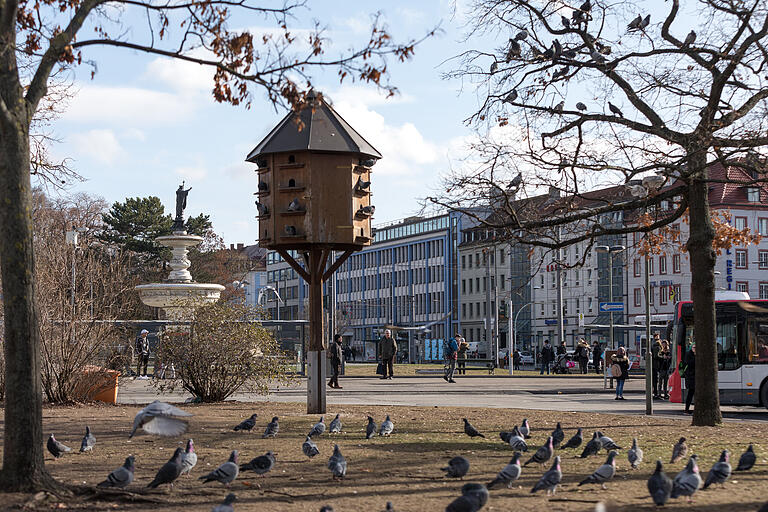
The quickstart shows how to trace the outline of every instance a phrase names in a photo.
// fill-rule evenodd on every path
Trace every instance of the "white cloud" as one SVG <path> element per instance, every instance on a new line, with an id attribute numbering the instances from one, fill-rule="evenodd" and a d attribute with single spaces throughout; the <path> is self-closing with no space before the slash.
<path id="1" fill-rule="evenodd" d="M 329 97 L 335 108 L 337 102 L 360 108 L 384 105 L 389 105 L 407 103 L 411 103 L 416 100 L 413 96 L 403 93 L 399 93 L 388 98 L 386 93 L 370 86 L 363 86 L 345 85 L 330 93 Z"/>
<path id="2" fill-rule="evenodd" d="M 182 166 L 174 169 L 174 173 L 183 178 L 190 181 L 199 181 L 205 178 L 208 174 L 207 170 L 202 166 Z"/>
<path id="3" fill-rule="evenodd" d="M 144 77 L 154 81 L 157 80 L 169 86 L 175 90 L 186 94 L 207 93 L 212 89 L 214 70 L 209 66 L 205 66 L 182 60 L 161 57 L 153 60 L 148 65 Z"/>
<path id="4" fill-rule="evenodd" d="M 63 116 L 63 120 L 86 123 L 118 124 L 124 127 L 144 127 L 151 124 L 175 124 L 188 118 L 196 108 L 195 103 L 179 95 L 139 88 L 100 86 L 81 86 L 78 93 L 73 99 L 69 108 Z"/>
<path id="5" fill-rule="evenodd" d="M 82 157 L 91 159 L 99 163 L 108 164 L 112 163 L 124 152 L 114 132 L 108 129 L 96 129 L 86 132 L 73 134 L 69 137 L 70 141 L 74 146 L 78 154 Z"/>

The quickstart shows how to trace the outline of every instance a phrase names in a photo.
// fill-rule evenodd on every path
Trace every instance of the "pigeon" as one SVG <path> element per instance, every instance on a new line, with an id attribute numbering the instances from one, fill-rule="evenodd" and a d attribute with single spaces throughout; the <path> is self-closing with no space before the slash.
<path id="1" fill-rule="evenodd" d="M 643 450 L 638 447 L 637 439 L 633 437 L 632 446 L 627 453 L 628 460 L 630 464 L 632 469 L 636 469 L 643 460 Z"/>
<path id="2" fill-rule="evenodd" d="M 564 66 L 564 67 L 560 69 L 555 71 L 552 76 L 552 81 L 553 81 L 568 74 L 569 70 L 570 72 L 570 67 L 568 66 Z"/>
<path id="3" fill-rule="evenodd" d="M 445 472 L 447 477 L 458 478 L 462 478 L 468 473 L 470 466 L 469 461 L 465 458 L 461 456 L 456 456 L 449 460 L 448 464 L 449 465 L 440 469 Z"/>
<path id="4" fill-rule="evenodd" d="M 581 454 L 580 458 L 585 458 L 591 455 L 597 455 L 602 448 L 602 443 L 601 443 L 597 432 L 595 432 L 592 439 L 588 442 Z"/>
<path id="5" fill-rule="evenodd" d="M 237 463 L 238 459 L 238 450 L 233 450 L 230 455 L 228 461 L 222 464 L 216 469 L 206 475 L 199 477 L 199 480 L 203 480 L 203 484 L 214 480 L 228 486 L 236 479 L 239 473 L 239 467 Z"/>
<path id="6" fill-rule="evenodd" d="M 579 10 L 583 12 L 587 12 L 591 11 L 592 6 L 590 0 L 586 0 L 580 7 Z"/>
<path id="7" fill-rule="evenodd" d="M 302 450 L 305 455 L 310 458 L 314 457 L 314 456 L 320 454 L 317 446 L 308 435 L 302 446 Z"/>
<path id="8" fill-rule="evenodd" d="M 495 61 L 491 64 L 490 69 L 490 73 L 492 74 L 496 72 L 498 68 L 498 63 Z"/>
<path id="9" fill-rule="evenodd" d="M 313 437 L 322 435 L 326 431 L 326 426 L 323 421 L 324 417 L 321 415 L 319 422 L 314 425 L 310 430 L 308 434 L 309 437 Z"/>
<path id="10" fill-rule="evenodd" d="M 394 512 L 394 507 L 392 503 L 392 502 L 387 501 L 385 507 L 385 512 Z"/>
<path id="11" fill-rule="evenodd" d="M 599 52 L 595 50 L 591 50 L 590 53 L 590 58 L 594 61 L 598 63 L 598 64 L 605 63 L 607 59 Z"/>
<path id="12" fill-rule="evenodd" d="M 703 486 L 703 489 L 707 489 L 711 485 L 716 483 L 720 484 L 724 484 L 731 474 L 731 466 L 729 462 L 730 453 L 727 449 L 722 451 L 719 461 L 715 463 L 708 473 L 706 480 Z"/>
<path id="13" fill-rule="evenodd" d="M 570 58 L 568 59 L 573 59 L 577 56 L 577 51 L 574 49 L 570 49 L 568 50 L 564 50 L 563 53 L 563 57 Z"/>
<path id="14" fill-rule="evenodd" d="M 483 508 L 488 501 L 489 495 L 487 488 L 481 484 L 475 483 L 466 483 L 461 490 L 462 494 L 446 507 L 446 512 L 476 512 Z"/>
<path id="15" fill-rule="evenodd" d="M 529 35 L 526 29 L 523 29 L 516 34 L 514 39 L 517 41 L 525 40 L 528 36 Z"/>
<path id="16" fill-rule="evenodd" d="M 579 427 L 574 435 L 561 447 L 562 449 L 573 448 L 577 448 L 583 443 L 582 429 L 583 428 Z"/>
<path id="17" fill-rule="evenodd" d="M 562 46 L 558 39 L 554 39 L 552 47 L 552 54 L 551 58 L 554 60 L 558 59 L 561 56 L 562 52 Z M 562 73 L 563 75 L 566 73 Z"/>
<path id="18" fill-rule="evenodd" d="M 691 30 L 684 41 L 683 46 L 687 47 L 694 43 L 696 39 L 697 35 L 695 31 Z"/>
<path id="19" fill-rule="evenodd" d="M 71 448 L 68 447 L 55 439 L 54 434 L 50 434 L 46 445 L 49 452 L 57 459 L 64 453 L 71 452 Z"/>
<path id="20" fill-rule="evenodd" d="M 663 506 L 670 497 L 673 485 L 671 480 L 663 471 L 662 461 L 659 459 L 656 464 L 656 469 L 647 482 L 648 490 L 656 506 Z"/>
<path id="21" fill-rule="evenodd" d="M 650 22 L 650 20 L 651 14 L 647 14 L 640 23 L 639 25 L 639 29 L 644 31 L 648 26 Z"/>
<path id="22" fill-rule="evenodd" d="M 375 211 L 375 206 L 371 205 L 367 206 L 361 206 L 361 208 L 360 208 L 364 214 L 369 215 L 373 215 Z"/>
<path id="23" fill-rule="evenodd" d="M 576 105 L 576 109 L 580 111 L 585 111 L 587 110 L 587 106 L 583 103 L 581 102 L 577 102 Z"/>
<path id="24" fill-rule="evenodd" d="M 507 488 L 511 487 L 512 483 L 520 477 L 521 471 L 520 459 L 521 453 L 516 451 L 510 461 L 497 475 L 495 479 L 487 484 L 487 490 L 498 484 L 505 484 Z"/>
<path id="25" fill-rule="evenodd" d="M 622 448 L 615 443 L 611 438 L 605 435 L 598 431 L 598 439 L 603 447 L 606 451 L 613 450 L 621 450 Z"/>
<path id="26" fill-rule="evenodd" d="M 92 451 L 95 444 L 96 440 L 95 436 L 91 432 L 89 426 L 86 426 L 86 432 L 82 440 L 80 448 L 80 452 Z"/>
<path id="27" fill-rule="evenodd" d="M 509 92 L 505 98 L 503 100 L 504 103 L 512 103 L 518 98 L 518 94 L 515 88 L 513 90 Z"/>
<path id="28" fill-rule="evenodd" d="M 106 487 L 123 488 L 131 484 L 134 478 L 135 462 L 135 458 L 132 456 L 128 456 L 125 460 L 124 464 L 120 467 L 114 470 L 108 475 L 106 479 L 98 484 L 97 487 Z"/>
<path id="29" fill-rule="evenodd" d="M 605 483 L 614 477 L 616 468 L 615 463 L 616 451 L 613 450 L 609 452 L 608 457 L 603 465 L 602 465 L 594 472 L 589 476 L 580 482 L 578 485 L 581 486 L 586 484 L 597 483 L 601 484 L 602 488 L 606 489 Z"/>
<path id="30" fill-rule="evenodd" d="M 248 418 L 243 421 L 233 428 L 234 431 L 240 431 L 242 430 L 250 432 L 255 426 L 257 416 L 256 412 Z"/>
<path id="31" fill-rule="evenodd" d="M 337 433 L 341 433 L 342 427 L 342 423 L 340 419 L 340 415 L 338 413 L 333 420 L 331 422 L 329 426 L 329 433 L 332 434 Z"/>
<path id="32" fill-rule="evenodd" d="M 371 183 L 370 181 L 366 181 L 359 177 L 357 182 L 356 183 L 355 187 L 356 191 L 360 192 L 364 191 L 369 188 Z"/>
<path id="33" fill-rule="evenodd" d="M 275 415 L 267 426 L 264 433 L 263 432 L 262 438 L 266 438 L 271 437 L 273 438 L 277 436 L 279 429 L 278 417 Z"/>
<path id="34" fill-rule="evenodd" d="M 529 423 L 527 419 L 524 419 L 522 423 L 521 427 L 519 427 L 519 431 L 525 439 L 530 439 L 530 427 Z"/>
<path id="35" fill-rule="evenodd" d="M 187 412 L 167 403 L 156 400 L 137 412 L 129 438 L 132 438 L 138 429 L 142 428 L 146 433 L 169 437 L 179 435 L 185 432 L 188 426 L 187 420 L 179 418 L 192 416 L 192 414 Z"/>
<path id="36" fill-rule="evenodd" d="M 610 102 L 608 102 L 609 110 L 614 114 L 619 116 L 619 117 L 623 118 L 623 114 L 621 110 Z"/>
<path id="37" fill-rule="evenodd" d="M 515 426 L 513 430 L 512 435 L 507 442 L 513 450 L 518 451 L 527 452 L 528 448 L 527 443 L 526 443 L 517 426 Z"/>
<path id="38" fill-rule="evenodd" d="M 505 443 L 509 443 L 510 439 L 515 435 L 513 432 L 503 431 L 499 433 L 500 439 Z"/>
<path id="39" fill-rule="evenodd" d="M 320 512 L 334 512 L 334 510 L 332 506 L 328 505 L 323 505 L 325 506 L 321 507 Z"/>
<path id="40" fill-rule="evenodd" d="M 525 466 L 532 462 L 535 462 L 543 465 L 552 457 L 553 451 L 553 443 L 552 438 L 553 437 L 549 436 L 545 444 L 538 448 L 531 458 L 526 461 L 524 465 Z"/>
<path id="41" fill-rule="evenodd" d="M 263 455 L 258 456 L 254 458 L 246 464 L 240 465 L 239 469 L 242 471 L 252 471 L 259 475 L 263 475 L 272 470 L 276 461 L 275 454 L 271 451 L 269 451 Z"/>
<path id="42" fill-rule="evenodd" d="M 235 493 L 229 493 L 225 498 L 223 502 L 212 509 L 211 512 L 234 512 L 234 507 L 233 509 L 232 503 L 237 499 Z"/>
<path id="43" fill-rule="evenodd" d="M 509 41 L 510 46 L 506 53 L 505 60 L 508 63 L 515 58 L 519 57 L 521 54 L 521 47 L 517 41 L 511 38 Z"/>
<path id="44" fill-rule="evenodd" d="M 263 158 L 262 159 L 258 159 L 256 162 L 257 167 L 262 169 L 267 167 L 267 159 Z"/>
<path id="45" fill-rule="evenodd" d="M 263 181 L 259 181 L 258 186 L 258 190 L 264 192 L 268 191 L 269 189 L 269 187 L 267 183 Z"/>
<path id="46" fill-rule="evenodd" d="M 389 436 L 393 432 L 394 428 L 393 422 L 391 420 L 389 415 L 387 415 L 385 420 L 381 423 L 378 434 L 380 436 Z"/>
<path id="47" fill-rule="evenodd" d="M 535 493 L 540 490 L 547 490 L 547 495 L 551 494 L 555 494 L 557 486 L 560 484 L 562 477 L 562 473 L 560 463 L 560 457 L 556 456 L 550 469 L 542 475 L 542 476 L 532 489 L 530 493 Z"/>
<path id="48" fill-rule="evenodd" d="M 182 475 L 186 473 L 187 475 L 191 475 L 191 470 L 196 466 L 198 458 L 195 452 L 194 447 L 194 443 L 192 439 L 189 439 L 187 442 L 185 451 L 182 457 Z"/>
<path id="49" fill-rule="evenodd" d="M 364 167 L 369 167 L 369 168 L 374 166 L 376 162 L 376 158 L 370 158 L 366 159 L 360 159 L 358 164 Z"/>
<path id="50" fill-rule="evenodd" d="M 258 475 L 265 475 L 270 472 L 275 465 L 275 454 L 270 451 L 262 455 L 260 455 L 251 459 L 251 461 L 246 464 L 240 464 L 240 471 L 252 471 Z"/>
<path id="51" fill-rule="evenodd" d="M 756 461 L 756 456 L 754 452 L 753 445 L 750 444 L 744 453 L 740 457 L 739 462 L 735 470 L 736 471 L 746 471 L 751 469 L 754 465 Z"/>
<path id="52" fill-rule="evenodd" d="M 375 436 L 377 429 L 377 427 L 372 417 L 368 415 L 368 423 L 366 427 L 366 439 L 370 439 Z"/>
<path id="53" fill-rule="evenodd" d="M 692 497 L 701 485 L 702 481 L 697 463 L 697 457 L 694 453 L 690 458 L 685 468 L 677 475 L 673 481 L 673 485 L 671 495 L 672 499 L 681 496 L 687 496 L 690 503 Z"/>
<path id="54" fill-rule="evenodd" d="M 289 204 L 287 208 L 288 211 L 302 211 L 303 209 L 300 204 L 298 198 L 294 198 Z"/>
<path id="55" fill-rule="evenodd" d="M 265 205 L 262 203 L 258 201 L 255 202 L 255 203 L 260 216 L 268 215 L 269 213 L 269 208 Z"/>
<path id="56" fill-rule="evenodd" d="M 565 435 L 560 422 L 558 422 L 556 426 L 551 435 L 552 436 L 553 446 L 554 449 L 559 449 L 560 445 L 564 439 L 564 435 Z"/>
<path id="57" fill-rule="evenodd" d="M 476 437 L 480 437 L 485 438 L 485 436 L 481 433 L 473 426 L 469 422 L 467 418 L 463 418 L 464 426 L 464 433 L 472 438 Z"/>
<path id="58" fill-rule="evenodd" d="M 670 460 L 670 464 L 673 464 L 685 457 L 688 451 L 688 448 L 686 444 L 686 437 L 681 437 L 678 442 L 674 445 L 672 455 Z"/>
<path id="59" fill-rule="evenodd" d="M 146 486 L 149 488 L 155 488 L 163 484 L 169 484 L 173 487 L 173 482 L 180 476 L 182 469 L 182 460 L 183 452 L 182 448 L 177 447 L 173 455 L 158 471 L 153 481 Z"/>
<path id="60" fill-rule="evenodd" d="M 627 26 L 627 31 L 630 32 L 637 30 L 639 30 L 641 24 L 643 20 L 642 15 L 639 15 L 631 21 Z"/>
<path id="61" fill-rule="evenodd" d="M 285 228 L 285 233 L 289 236 L 296 236 L 297 234 L 297 230 L 295 226 L 291 225 L 286 225 Z"/>
<path id="62" fill-rule="evenodd" d="M 334 449 L 333 453 L 329 459 L 327 468 L 332 472 L 334 480 L 343 478 L 345 476 L 347 468 L 347 462 L 339 449 L 338 445 L 334 445 Z"/>
<path id="63" fill-rule="evenodd" d="M 561 16 L 561 22 L 562 26 L 566 29 L 570 29 L 571 28 L 571 24 L 569 19 L 564 16 Z"/>

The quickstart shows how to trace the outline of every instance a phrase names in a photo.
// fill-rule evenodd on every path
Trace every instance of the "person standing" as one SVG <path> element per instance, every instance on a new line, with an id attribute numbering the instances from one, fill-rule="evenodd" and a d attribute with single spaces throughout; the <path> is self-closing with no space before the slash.
<path id="1" fill-rule="evenodd" d="M 328 383 L 329 388 L 342 389 L 338 381 L 341 371 L 343 357 L 342 336 L 339 334 L 335 334 L 330 349 L 330 355 L 332 370 L 332 375 Z"/>
<path id="2" fill-rule="evenodd" d="M 576 354 L 577 358 L 580 368 L 582 374 L 588 374 L 588 369 L 589 355 L 590 351 L 588 342 L 582 338 L 580 338 L 576 350 Z"/>
<path id="3" fill-rule="evenodd" d="M 447 344 L 445 349 L 446 367 L 445 373 L 443 379 L 450 383 L 454 383 L 456 382 L 453 378 L 456 368 L 459 346 L 455 338 L 451 338 Z"/>
<path id="4" fill-rule="evenodd" d="M 601 369 L 602 351 L 600 343 L 597 341 L 595 341 L 592 349 L 593 365 L 596 373 L 599 374 L 601 373 Z"/>
<path id="5" fill-rule="evenodd" d="M 550 364 L 555 360 L 555 354 L 554 350 L 550 344 L 548 339 L 544 341 L 544 345 L 541 349 L 541 366 L 540 375 L 543 375 L 545 370 L 548 375 L 550 374 Z"/>
<path id="6" fill-rule="evenodd" d="M 395 355 L 397 351 L 397 345 L 394 339 L 391 335 L 391 331 L 386 328 L 384 335 L 380 340 L 378 346 L 378 355 L 383 367 L 383 374 L 381 378 L 382 380 L 387 379 L 392 379 L 393 375 L 393 363 Z"/>
<path id="7" fill-rule="evenodd" d="M 662 346 L 659 334 L 655 333 L 653 342 L 651 348 L 652 374 L 653 390 L 653 399 L 661 399 L 659 392 L 659 377 L 662 364 Z"/>
<path id="8" fill-rule="evenodd" d="M 624 347 L 619 347 L 616 354 L 612 355 L 611 358 L 612 365 L 617 365 L 620 371 L 616 372 L 611 372 L 616 380 L 616 395 L 615 400 L 624 400 L 623 391 L 625 382 L 629 377 L 629 360 L 626 355 L 626 351 Z"/>
<path id="9" fill-rule="evenodd" d="M 669 400 L 668 385 L 668 380 L 671 363 L 671 355 L 669 341 L 665 339 L 661 341 L 660 361 L 661 361 L 659 369 L 658 382 L 658 386 L 660 398 L 665 400 Z"/>
<path id="10" fill-rule="evenodd" d="M 564 342 L 559 346 L 558 346 L 556 350 L 556 354 L 557 356 L 564 355 L 567 353 L 567 350 L 565 342 Z"/>
<path id="11" fill-rule="evenodd" d="M 521 354 L 519 350 L 515 349 L 513 355 L 513 360 L 514 370 L 520 370 L 521 368 Z"/>
<path id="12" fill-rule="evenodd" d="M 466 353 L 469 347 L 468 343 L 458 332 L 455 337 L 456 341 L 458 345 L 457 358 L 457 364 L 458 374 L 466 374 Z"/>
<path id="13" fill-rule="evenodd" d="M 144 380 L 148 379 L 147 372 L 150 351 L 150 347 L 148 337 L 149 331 L 143 328 L 135 341 L 136 353 L 138 357 L 137 368 L 137 378 Z M 143 373 L 142 370 L 142 365 L 143 367 Z"/>
<path id="14" fill-rule="evenodd" d="M 690 409 L 695 393 L 695 366 L 696 362 L 695 353 L 695 341 L 686 353 L 684 359 L 684 376 L 687 393 L 686 394 L 684 414 L 693 414 Z"/>

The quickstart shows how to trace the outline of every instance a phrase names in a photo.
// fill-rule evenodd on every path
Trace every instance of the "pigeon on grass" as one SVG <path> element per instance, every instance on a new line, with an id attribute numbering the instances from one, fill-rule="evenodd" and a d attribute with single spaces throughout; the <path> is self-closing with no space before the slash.
<path id="1" fill-rule="evenodd" d="M 485 438 L 485 436 L 481 433 L 469 422 L 467 418 L 463 418 L 464 426 L 464 433 L 470 437 L 474 438 L 475 437 L 480 437 Z"/>
<path id="2" fill-rule="evenodd" d="M 456 478 L 462 478 L 468 473 L 470 466 L 469 461 L 465 458 L 461 456 L 456 456 L 449 460 L 448 464 L 449 465 L 440 469 L 445 472 L 447 477 Z"/>
<path id="3" fill-rule="evenodd" d="M 579 427 L 576 433 L 560 448 L 562 449 L 573 448 L 577 448 L 583 443 L 582 429 L 583 428 Z"/>
<path id="4" fill-rule="evenodd" d="M 388 436 L 392 433 L 394 429 L 394 425 L 389 416 L 388 414 L 385 419 L 380 426 L 378 436 Z"/>
<path id="5" fill-rule="evenodd" d="M 643 450 L 639 447 L 637 442 L 637 438 L 633 438 L 632 447 L 628 450 L 627 454 L 628 460 L 630 464 L 632 469 L 636 469 L 643 460 Z"/>
<path id="6" fill-rule="evenodd" d="M 553 449 L 559 449 L 560 445 L 564 439 L 565 434 L 561 426 L 561 422 L 558 422 L 555 428 L 552 433 Z"/>
<path id="7" fill-rule="evenodd" d="M 531 431 L 529 423 L 527 419 L 524 419 L 522 423 L 521 427 L 519 427 L 519 431 L 525 439 L 530 439 L 531 435 L 530 436 L 530 431 Z"/>
<path id="8" fill-rule="evenodd" d="M 189 417 L 193 415 L 167 403 L 156 400 L 139 411 L 135 417 L 132 429 L 128 438 L 132 438 L 138 429 L 142 428 L 146 433 L 151 434 L 170 437 L 179 435 L 185 432 L 188 426 L 187 420 L 179 418 Z"/>
<path id="9" fill-rule="evenodd" d="M 685 468 L 677 475 L 673 481 L 673 485 L 671 495 L 672 499 L 682 496 L 687 496 L 690 503 L 693 496 L 697 491 L 701 485 L 702 481 L 697 463 L 697 455 L 693 454 L 690 458 Z"/>
<path id="10" fill-rule="evenodd" d="M 310 430 L 308 434 L 309 437 L 313 437 L 322 435 L 326 431 L 326 426 L 324 422 L 324 418 L 322 415 L 319 420 Z"/>
<path id="11" fill-rule="evenodd" d="M 54 434 L 50 434 L 46 446 L 49 452 L 57 459 L 63 455 L 64 453 L 71 452 L 71 448 L 56 440 Z"/>
<path id="12" fill-rule="evenodd" d="M 727 449 L 722 451 L 719 461 L 715 463 L 708 473 L 706 480 L 703 486 L 703 489 L 707 489 L 711 484 L 724 484 L 731 475 L 731 466 L 729 462 L 730 453 Z"/>
<path id="13" fill-rule="evenodd" d="M 233 450 L 230 455 L 228 461 L 224 463 L 217 468 L 206 475 L 202 476 L 198 478 L 205 483 L 212 481 L 217 481 L 227 486 L 229 486 L 237 477 L 239 473 L 239 467 L 237 463 L 238 459 L 238 450 Z"/>
<path id="14" fill-rule="evenodd" d="M 659 458 L 656 463 L 656 467 L 654 472 L 648 480 L 647 485 L 649 493 L 656 506 L 663 506 L 669 499 L 671 495 L 673 484 L 672 480 L 664 473 L 662 461 Z"/>
<path id="15" fill-rule="evenodd" d="M 685 437 L 681 437 L 678 442 L 674 445 L 672 455 L 670 459 L 670 464 L 673 464 L 682 459 L 687 455 L 688 449 Z"/>
<path id="16" fill-rule="evenodd" d="M 158 471 L 153 481 L 147 485 L 147 488 L 156 488 L 160 485 L 165 484 L 169 484 L 173 487 L 173 482 L 180 476 L 182 469 L 182 460 L 183 452 L 182 448 L 178 447 L 172 456 Z"/>
<path id="17" fill-rule="evenodd" d="M 373 418 L 370 416 L 368 416 L 368 423 L 366 427 L 366 439 L 370 439 L 372 438 L 376 435 L 377 427 L 375 423 Z"/>
<path id="18" fill-rule="evenodd" d="M 279 426 L 278 417 L 274 416 L 271 421 L 267 426 L 264 433 L 263 432 L 262 438 L 272 438 L 276 437 L 279 431 Z"/>
<path id="19" fill-rule="evenodd" d="M 553 452 L 553 447 L 552 438 L 550 435 L 545 443 L 545 444 L 538 448 L 536 452 L 525 462 L 524 467 L 533 462 L 537 463 L 541 465 L 546 464 L 552 456 Z"/>
<path id="20" fill-rule="evenodd" d="M 332 420 L 329 426 L 329 432 L 330 434 L 334 434 L 341 433 L 342 425 L 339 414 L 336 414 L 335 418 Z"/>
<path id="21" fill-rule="evenodd" d="M 462 495 L 456 499 L 446 507 L 446 512 L 476 512 L 482 509 L 487 502 L 489 497 L 488 489 L 484 485 L 477 483 L 466 483 L 461 490 Z"/>
<path id="22" fill-rule="evenodd" d="M 305 455 L 310 458 L 314 457 L 314 456 L 320 454 L 317 446 L 308 435 L 306 439 L 302 445 L 302 450 Z"/>
<path id="23" fill-rule="evenodd" d="M 546 490 L 548 495 L 555 494 L 557 486 L 559 485 L 562 479 L 562 473 L 560 463 L 560 457 L 556 456 L 550 469 L 546 471 L 531 490 L 531 493 L 535 493 L 541 490 Z"/>
<path id="24" fill-rule="evenodd" d="M 519 430 L 517 426 L 515 426 L 512 433 L 512 436 L 509 438 L 508 443 L 512 449 L 516 451 L 527 452 L 528 446 Z"/>
<path id="25" fill-rule="evenodd" d="M 276 457 L 272 451 L 269 451 L 263 455 L 258 456 L 254 458 L 246 464 L 240 465 L 240 470 L 245 471 L 252 471 L 259 475 L 264 475 L 273 469 L 276 461 Z"/>
<path id="26" fill-rule="evenodd" d="M 615 450 L 621 450 L 622 448 L 615 443 L 611 438 L 606 435 L 602 434 L 602 432 L 598 431 L 598 438 L 602 446 L 606 451 Z"/>
<path id="27" fill-rule="evenodd" d="M 597 470 L 578 484 L 580 486 L 587 484 L 597 483 L 601 484 L 602 488 L 606 490 L 606 482 L 610 480 L 614 477 L 616 468 L 615 463 L 615 458 L 618 453 L 614 450 L 609 452 L 608 457 L 604 464 L 600 466 Z"/>
<path id="28" fill-rule="evenodd" d="M 587 443 L 580 456 L 580 458 L 585 458 L 592 455 L 597 455 L 602 448 L 602 444 L 598 436 L 598 432 L 594 432 L 592 439 Z"/>
<path id="29" fill-rule="evenodd" d="M 235 493 L 229 493 L 225 498 L 223 502 L 212 509 L 211 512 L 234 512 L 234 508 L 231 504 L 237 500 Z"/>
<path id="30" fill-rule="evenodd" d="M 740 457 L 739 462 L 735 470 L 736 471 L 748 471 L 753 467 L 756 462 L 756 455 L 752 444 L 750 444 L 744 453 Z"/>
<path id="31" fill-rule="evenodd" d="M 193 439 L 189 438 L 186 445 L 185 451 L 182 457 L 182 475 L 184 474 L 191 475 L 191 470 L 195 467 L 197 463 L 198 457 L 195 451 Z"/>
<path id="32" fill-rule="evenodd" d="M 497 475 L 495 479 L 487 484 L 487 489 L 491 489 L 496 485 L 501 484 L 505 484 L 507 488 L 511 487 L 512 483 L 520 477 L 521 471 L 520 459 L 521 455 L 519 452 L 515 452 L 512 459 L 510 461 Z"/>
<path id="33" fill-rule="evenodd" d="M 110 473 L 105 480 L 101 482 L 97 485 L 98 487 L 123 488 L 133 483 L 135 466 L 135 458 L 132 456 L 128 456 L 125 460 L 124 464 Z"/>
<path id="34" fill-rule="evenodd" d="M 327 467 L 332 472 L 334 480 L 339 479 L 343 479 L 346 474 L 347 468 L 347 462 L 339 449 L 338 445 L 334 445 L 334 449 L 333 453 L 329 459 Z"/>
<path id="35" fill-rule="evenodd" d="M 256 412 L 248 418 L 244 420 L 237 425 L 232 429 L 235 431 L 246 431 L 250 432 L 255 426 L 257 416 Z"/>
<path id="36" fill-rule="evenodd" d="M 86 432 L 81 442 L 80 452 L 92 451 L 95 444 L 96 440 L 95 436 L 91 432 L 89 426 L 86 426 Z"/>

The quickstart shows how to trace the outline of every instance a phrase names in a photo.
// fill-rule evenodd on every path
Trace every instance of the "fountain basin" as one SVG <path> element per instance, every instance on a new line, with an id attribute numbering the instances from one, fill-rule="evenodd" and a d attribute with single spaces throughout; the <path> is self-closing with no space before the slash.
<path id="1" fill-rule="evenodd" d="M 175 283 L 167 282 L 165 283 L 155 283 L 140 285 L 135 287 L 143 303 L 150 306 L 166 309 L 177 308 L 184 308 L 183 302 L 188 301 L 195 301 L 214 302 L 218 300 L 221 292 L 226 288 L 222 285 L 209 283 Z"/>

